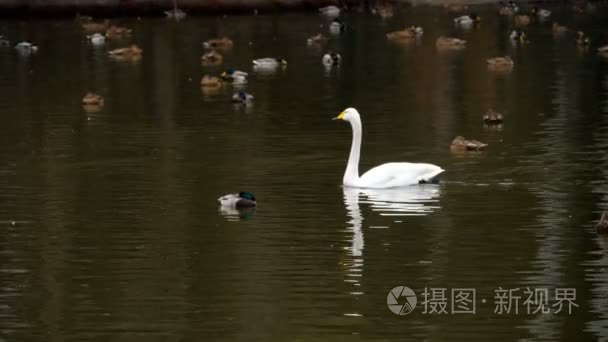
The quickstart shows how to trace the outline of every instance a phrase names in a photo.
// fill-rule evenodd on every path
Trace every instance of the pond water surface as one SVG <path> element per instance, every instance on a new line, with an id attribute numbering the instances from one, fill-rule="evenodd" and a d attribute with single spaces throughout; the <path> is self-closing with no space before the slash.
<path id="1" fill-rule="evenodd" d="M 608 62 L 594 52 L 607 36 L 608 22 L 604 14 L 574 15 L 568 8 L 555 8 L 552 16 L 570 28 L 582 28 L 594 39 L 589 51 L 577 49 L 573 32 L 554 38 L 550 23 L 532 23 L 526 30 L 530 43 L 520 47 L 509 44 L 510 21 L 491 7 L 475 9 L 483 17 L 480 26 L 465 32 L 452 26 L 454 14 L 440 8 L 418 7 L 397 10 L 391 19 L 351 11 L 341 16 L 348 29 L 322 47 L 307 46 L 306 38 L 327 30 L 327 20 L 312 12 L 218 17 L 190 17 L 178 24 L 161 19 L 116 19 L 134 30 L 130 40 L 93 48 L 75 20 L 1 20 L 0 33 L 15 42 L 26 39 L 39 45 L 38 54 L 24 58 L 11 48 L 0 49 L 0 185 L 0 339 L 52 341 L 81 340 L 117 341 L 268 340 L 402 340 L 451 341 L 608 339 L 608 239 L 598 236 L 592 226 L 608 204 Z M 364 127 L 361 170 L 389 161 L 424 161 L 447 169 L 441 184 L 389 190 L 343 189 L 341 182 L 351 142 L 350 126 L 330 119 L 351 105 L 361 112 Z M 256 97 L 251 107 L 230 104 L 232 85 L 210 92 L 199 87 L 200 76 L 230 67 L 251 72 L 246 90 Z M 524 289 L 548 289 L 552 305 L 556 288 L 574 288 L 577 296 L 572 312 L 526 314 Z M 202 41 L 224 34 L 235 40 L 221 67 L 201 67 Z M 405 285 L 417 293 L 418 305 L 412 313 L 400 317 L 386 307 L 390 289 Z M 218 208 L 218 196 L 240 190 L 252 191 L 260 203 L 255 211 L 239 212 Z M 476 314 L 452 314 L 450 302 L 452 288 L 476 289 Z M 420 42 L 406 46 L 387 43 L 384 33 L 415 24 L 426 30 Z M 447 288 L 447 314 L 423 313 L 424 288 Z M 136 63 L 112 61 L 106 51 L 133 41 L 144 49 L 143 59 Z M 459 134 L 489 143 L 485 153 L 452 154 L 448 145 Z M 496 296 L 496 289 L 520 289 L 519 313 L 496 313 Z M 251 59 L 278 55 L 289 61 L 286 69 L 273 74 L 252 73 Z M 468 39 L 463 51 L 439 53 L 434 41 L 441 33 Z M 510 75 L 488 72 L 486 58 L 511 55 L 516 64 Z M 89 89 L 106 97 L 103 110 L 88 114 L 79 103 Z M 480 117 L 491 107 L 506 116 L 501 128 L 485 127 Z M 343 65 L 326 71 L 320 60 L 327 50 L 342 53 Z"/>

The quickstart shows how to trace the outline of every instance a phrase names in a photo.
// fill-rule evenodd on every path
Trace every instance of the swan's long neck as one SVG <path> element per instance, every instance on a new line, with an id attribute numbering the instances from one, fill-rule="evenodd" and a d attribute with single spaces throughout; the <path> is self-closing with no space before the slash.
<path id="1" fill-rule="evenodd" d="M 352 185 L 359 180 L 359 173 L 358 169 L 360 156 L 360 150 L 362 135 L 362 127 L 361 122 L 359 117 L 355 117 L 350 121 L 352 129 L 352 142 L 351 149 L 346 170 L 344 175 L 343 182 L 346 185 Z"/>

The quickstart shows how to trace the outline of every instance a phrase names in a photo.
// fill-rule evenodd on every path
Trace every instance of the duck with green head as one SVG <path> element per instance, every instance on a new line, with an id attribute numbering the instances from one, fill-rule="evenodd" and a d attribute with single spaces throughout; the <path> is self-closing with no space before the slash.
<path id="1" fill-rule="evenodd" d="M 240 208 L 253 207 L 257 205 L 255 196 L 250 192 L 240 192 L 238 193 L 228 194 L 218 198 L 218 202 L 224 207 Z"/>

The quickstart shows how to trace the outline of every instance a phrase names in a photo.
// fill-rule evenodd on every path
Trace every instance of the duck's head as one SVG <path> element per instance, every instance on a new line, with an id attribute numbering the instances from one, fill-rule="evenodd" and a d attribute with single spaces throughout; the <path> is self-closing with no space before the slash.
<path id="1" fill-rule="evenodd" d="M 256 200 L 255 196 L 250 192 L 239 192 L 239 198 L 248 200 L 253 201 L 255 202 Z"/>
<path id="2" fill-rule="evenodd" d="M 279 64 L 283 65 L 287 65 L 288 64 L 286 60 L 282 58 L 276 58 L 276 60 Z"/>
<path id="3" fill-rule="evenodd" d="M 356 109 L 351 107 L 346 109 L 340 113 L 337 117 L 333 118 L 333 120 L 341 120 L 351 122 L 352 120 L 360 118 L 360 116 L 357 110 Z"/>

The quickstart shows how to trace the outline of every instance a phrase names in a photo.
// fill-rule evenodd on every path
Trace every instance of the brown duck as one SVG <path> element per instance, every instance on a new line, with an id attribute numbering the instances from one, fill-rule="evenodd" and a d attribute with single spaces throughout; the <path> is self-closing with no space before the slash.
<path id="1" fill-rule="evenodd" d="M 488 145 L 479 141 L 475 140 L 468 140 L 461 136 L 457 136 L 452 142 L 450 148 L 453 151 L 480 151 L 485 149 Z"/>

